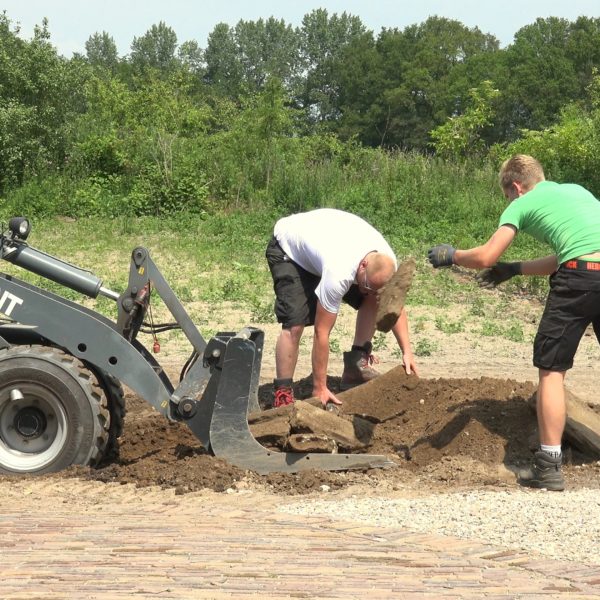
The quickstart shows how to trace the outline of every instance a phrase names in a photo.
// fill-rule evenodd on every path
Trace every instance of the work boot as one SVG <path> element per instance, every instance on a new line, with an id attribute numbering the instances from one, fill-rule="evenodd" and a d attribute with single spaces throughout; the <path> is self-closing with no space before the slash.
<path id="1" fill-rule="evenodd" d="M 292 384 L 293 382 L 291 378 L 274 379 L 274 396 L 273 407 L 276 408 L 293 404 L 295 400 Z"/>
<path id="2" fill-rule="evenodd" d="M 561 471 L 562 457 L 556 458 L 540 450 L 535 452 L 533 461 L 530 467 L 520 470 L 518 474 L 518 480 L 521 485 L 536 488 L 542 488 L 553 491 L 560 491 L 564 490 L 564 479 Z"/>
<path id="3" fill-rule="evenodd" d="M 363 347 L 353 346 L 351 351 L 343 353 L 344 368 L 341 380 L 340 388 L 342 391 L 347 390 L 376 378 L 380 374 L 371 365 L 379 361 L 371 354 L 372 346 L 371 342 L 366 342 Z"/>

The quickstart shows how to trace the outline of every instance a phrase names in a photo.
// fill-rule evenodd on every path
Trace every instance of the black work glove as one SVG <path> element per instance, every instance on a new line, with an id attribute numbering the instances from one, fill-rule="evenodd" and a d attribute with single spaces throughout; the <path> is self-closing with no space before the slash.
<path id="1" fill-rule="evenodd" d="M 521 262 L 515 262 L 507 263 L 505 262 L 499 262 L 491 268 L 484 269 L 477 274 L 475 278 L 481 288 L 494 288 L 498 285 L 521 273 Z"/>
<path id="2" fill-rule="evenodd" d="M 429 261 L 433 266 L 435 268 L 450 266 L 453 264 L 453 260 L 456 249 L 448 244 L 440 244 L 428 250 L 428 257 Z"/>

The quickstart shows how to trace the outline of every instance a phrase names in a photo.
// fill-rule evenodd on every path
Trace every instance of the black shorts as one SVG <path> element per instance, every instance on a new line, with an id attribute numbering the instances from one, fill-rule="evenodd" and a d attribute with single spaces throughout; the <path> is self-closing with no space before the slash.
<path id="1" fill-rule="evenodd" d="M 574 357 L 581 339 L 588 326 L 592 324 L 596 337 L 600 343 L 600 271 L 596 267 L 597 263 L 588 263 L 584 261 L 567 261 L 550 278 L 550 290 L 534 343 L 534 351 L 533 364 L 538 368 L 551 371 L 565 371 L 572 368 Z M 571 268 L 564 266 L 569 264 Z"/>
<path id="2" fill-rule="evenodd" d="M 266 250 L 266 257 L 273 280 L 275 296 L 275 313 L 283 328 L 289 328 L 296 325 L 313 325 L 315 320 L 317 304 L 317 298 L 315 291 L 321 278 L 307 271 L 289 258 L 281 248 L 274 236 L 269 243 Z M 343 301 L 358 310 L 364 298 L 357 285 L 352 285 L 344 297 Z"/>

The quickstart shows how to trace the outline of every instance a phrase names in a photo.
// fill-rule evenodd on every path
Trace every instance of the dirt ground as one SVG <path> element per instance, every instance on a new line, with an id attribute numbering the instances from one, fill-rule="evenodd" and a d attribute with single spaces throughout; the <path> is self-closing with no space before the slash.
<path id="1" fill-rule="evenodd" d="M 395 464 L 394 468 L 341 472 L 308 471 L 297 474 L 260 475 L 239 469 L 207 453 L 184 424 L 169 422 L 154 412 L 150 405 L 130 392 L 126 392 L 127 414 L 118 458 L 95 469 L 77 467 L 49 477 L 67 481 L 70 477 L 171 488 L 179 494 L 204 490 L 253 489 L 284 494 L 305 494 L 322 489 L 350 490 L 354 493 L 382 493 L 403 490 L 421 493 L 485 486 L 516 487 L 515 469 L 529 461 L 537 440 L 535 416 L 526 403 L 536 391 L 536 373 L 530 363 L 530 341 L 516 342 L 473 334 L 472 329 L 449 337 L 431 329 L 412 333 L 413 345 L 423 334 L 436 341 L 438 349 L 433 355 L 418 358 L 419 375 L 406 376 L 391 340 L 379 349 L 381 377 L 371 384 L 343 393 L 343 413 L 360 415 L 374 424 L 367 453 L 387 455 Z M 565 475 L 570 489 L 581 487 L 600 487 L 600 462 L 596 457 L 586 456 L 566 444 L 565 449 Z M 585 337 L 578 355 L 578 363 L 571 376 L 572 390 L 591 404 L 596 404 L 593 365 L 597 364 L 597 347 L 591 335 Z M 273 352 L 278 326 L 262 323 L 266 336 L 259 399 L 263 407 L 268 407 L 272 396 Z M 310 396 L 310 333 L 302 343 L 297 375 L 305 377 L 296 384 L 297 398 Z M 340 335 L 351 340 L 352 313 L 342 315 L 337 325 Z M 176 375 L 181 354 L 167 351 L 160 359 Z M 244 315 L 233 312 L 219 324 L 227 330 L 243 321 Z M 340 353 L 332 353 L 329 373 L 341 373 L 342 362 Z M 335 392 L 339 389 L 339 377 L 333 374 L 329 379 L 330 388 Z M 524 306 L 524 311 L 540 311 L 540 306 Z M 455 306 L 455 319 L 461 319 L 461 307 Z"/>
<path id="2" fill-rule="evenodd" d="M 152 411 L 145 402 L 131 394 L 127 396 L 128 414 L 118 459 L 97 469 L 74 468 L 55 477 L 75 476 L 108 482 L 134 483 L 140 486 L 159 486 L 183 493 L 207 489 L 219 491 L 252 487 L 287 494 L 304 494 L 327 486 L 331 490 L 357 486 L 391 491 L 406 487 L 445 489 L 451 487 L 506 486 L 515 485 L 514 469 L 528 461 L 535 443 L 536 420 L 527 402 L 536 389 L 532 383 L 483 377 L 476 379 L 422 379 L 406 376 L 402 367 L 397 367 L 369 386 L 367 391 L 356 388 L 340 395 L 344 401 L 343 414 L 360 414 L 370 421 L 376 420 L 368 452 L 389 456 L 398 465 L 392 468 L 338 473 L 311 471 L 295 474 L 272 474 L 264 476 L 241 470 L 205 452 L 184 424 L 168 422 Z M 600 467 L 592 457 L 583 456 L 574 449 L 567 448 L 568 464 L 566 473 L 571 489 L 580 485 L 600 487 Z M 264 383 L 259 390 L 260 401 L 266 405 L 270 400 L 273 386 Z M 302 380 L 296 388 L 300 396 L 308 396 L 309 380 Z M 331 377 L 329 382 L 334 391 L 339 387 L 339 378 Z"/>

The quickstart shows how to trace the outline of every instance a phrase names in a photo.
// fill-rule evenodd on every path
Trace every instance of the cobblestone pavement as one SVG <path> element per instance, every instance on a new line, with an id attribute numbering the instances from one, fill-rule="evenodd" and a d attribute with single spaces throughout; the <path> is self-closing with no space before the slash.
<path id="1" fill-rule="evenodd" d="M 171 491 L 68 480 L 46 480 L 0 482 L 0 596 L 3 600 L 64 599 L 161 598 L 185 599 L 218 598 L 409 598 L 600 598 L 600 568 L 582 568 L 575 564 L 545 560 L 475 541 L 412 533 L 399 528 L 378 528 L 324 518 L 283 515 L 272 510 L 282 498 L 252 492 L 192 494 L 178 497 Z"/>

